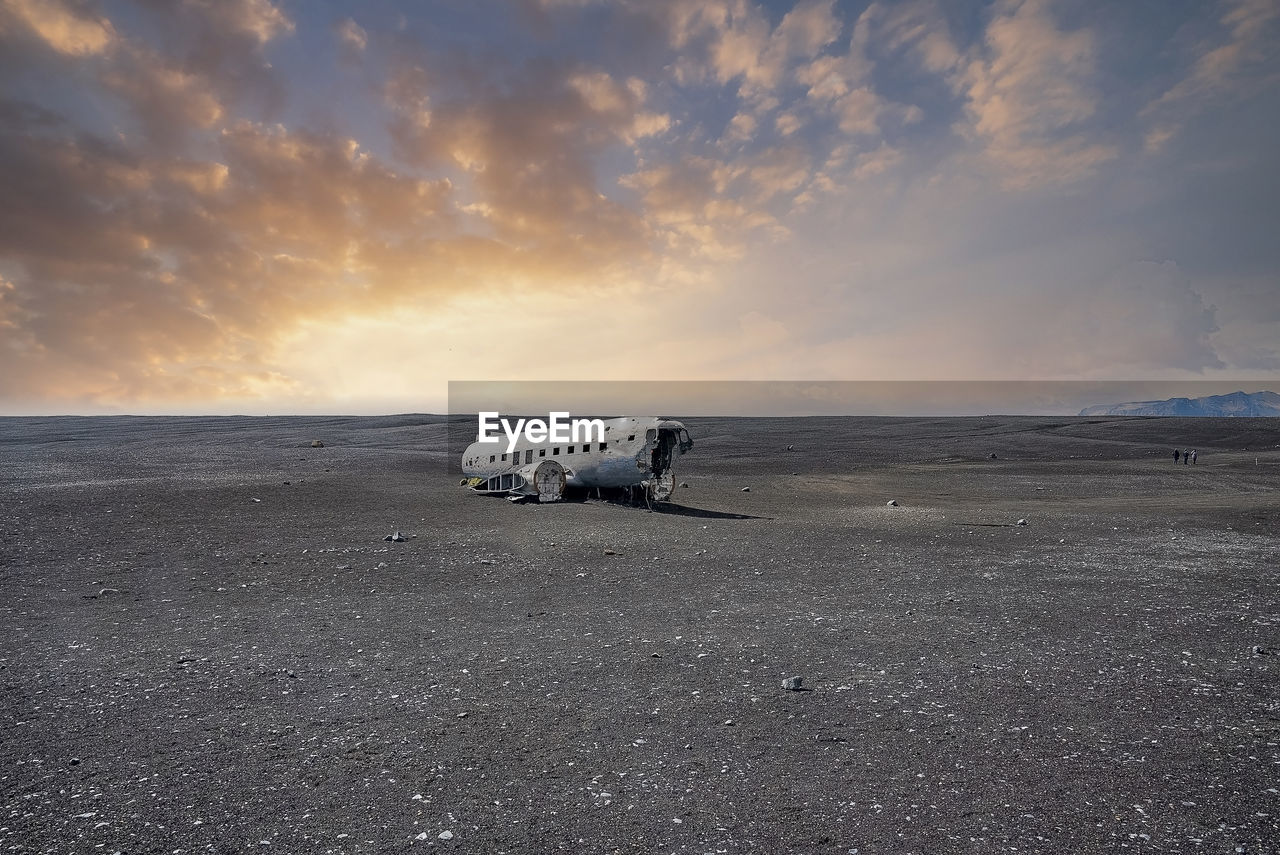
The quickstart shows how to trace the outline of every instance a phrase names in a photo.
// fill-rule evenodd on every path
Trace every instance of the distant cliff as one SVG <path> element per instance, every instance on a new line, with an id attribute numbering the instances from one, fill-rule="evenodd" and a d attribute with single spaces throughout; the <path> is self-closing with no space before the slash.
<path id="1" fill-rule="evenodd" d="M 1280 394 L 1268 391 L 1249 393 L 1238 391 L 1230 394 L 1197 398 L 1176 398 L 1160 401 L 1150 401 L 1090 406 L 1080 411 L 1080 416 L 1112 415 L 1125 416 L 1235 417 L 1280 417 Z"/>

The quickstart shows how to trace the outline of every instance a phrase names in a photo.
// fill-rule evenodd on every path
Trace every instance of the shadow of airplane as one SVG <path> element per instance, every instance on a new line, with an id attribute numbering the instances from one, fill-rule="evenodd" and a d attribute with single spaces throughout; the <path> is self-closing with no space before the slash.
<path id="1" fill-rule="evenodd" d="M 631 510 L 641 510 L 670 515 L 710 519 L 726 519 L 742 520 L 755 519 L 772 520 L 776 518 L 702 509 L 665 502 L 655 502 L 649 507 L 642 501 L 637 501 L 615 496 L 604 496 L 592 497 L 588 490 L 576 489 L 566 492 L 560 503 L 565 504 L 601 504 Z M 536 503 L 536 496 L 520 497 L 520 503 Z M 500 494 L 481 494 L 488 498 L 501 498 L 511 500 L 511 497 Z"/>
<path id="2" fill-rule="evenodd" d="M 709 510 L 663 502 L 654 504 L 650 510 L 655 513 L 710 519 L 735 519 L 739 520 L 754 519 L 772 520 L 774 518 L 743 514 Z"/>

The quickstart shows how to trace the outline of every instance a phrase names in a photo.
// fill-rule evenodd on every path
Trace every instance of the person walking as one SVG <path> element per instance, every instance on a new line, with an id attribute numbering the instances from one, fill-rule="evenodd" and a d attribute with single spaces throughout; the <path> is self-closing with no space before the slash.
<path id="1" fill-rule="evenodd" d="M 1179 463 L 1181 453 L 1179 449 L 1175 448 L 1173 452 L 1173 457 L 1175 464 Z"/>
<path id="2" fill-rule="evenodd" d="M 1183 465 L 1189 465 L 1191 457 L 1191 450 L 1188 450 L 1183 453 Z"/>
<path id="3" fill-rule="evenodd" d="M 1197 457 L 1198 455 L 1197 451 L 1193 449 L 1191 452 L 1191 459 L 1192 465 L 1196 464 Z"/>

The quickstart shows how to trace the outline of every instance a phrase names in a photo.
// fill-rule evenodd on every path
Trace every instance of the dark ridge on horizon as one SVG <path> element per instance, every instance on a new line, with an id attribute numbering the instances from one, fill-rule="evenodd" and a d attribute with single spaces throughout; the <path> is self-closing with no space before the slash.
<path id="1" fill-rule="evenodd" d="M 1233 418 L 1238 417 L 1280 417 L 1280 394 L 1269 391 L 1250 393 L 1237 391 L 1229 394 L 1191 398 L 1179 397 L 1158 401 L 1147 401 L 1089 406 L 1081 410 L 1078 416 L 1132 416 Z"/>

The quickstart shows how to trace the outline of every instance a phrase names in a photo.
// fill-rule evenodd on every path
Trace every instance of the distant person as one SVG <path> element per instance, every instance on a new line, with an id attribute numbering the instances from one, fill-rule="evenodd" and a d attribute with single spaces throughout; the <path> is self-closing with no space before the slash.
<path id="1" fill-rule="evenodd" d="M 1173 452 L 1173 458 L 1176 465 L 1180 460 L 1181 453 L 1180 450 L 1175 448 Z"/>
<path id="2" fill-rule="evenodd" d="M 1191 457 L 1192 465 L 1196 464 L 1198 454 L 1196 450 L 1191 450 Z"/>
<path id="3" fill-rule="evenodd" d="M 1183 453 L 1183 465 L 1189 465 L 1192 451 L 1188 450 Z"/>

